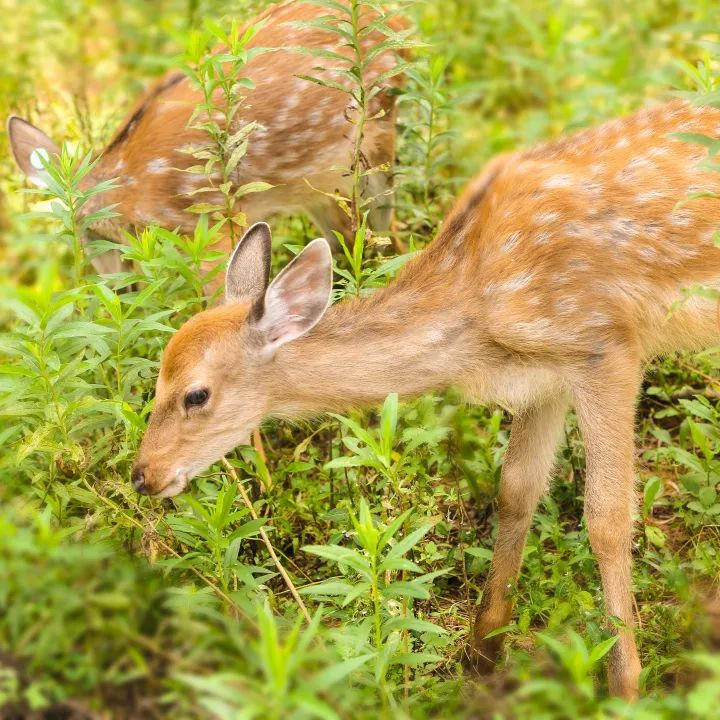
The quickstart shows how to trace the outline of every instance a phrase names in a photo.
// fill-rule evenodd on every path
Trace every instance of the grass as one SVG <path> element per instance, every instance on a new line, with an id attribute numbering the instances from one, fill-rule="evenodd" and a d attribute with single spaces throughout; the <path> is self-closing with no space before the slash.
<path id="1" fill-rule="evenodd" d="M 45 0 L 6 12 L 8 61 L 0 74 L 2 114 L 28 114 L 69 144 L 51 189 L 66 205 L 36 204 L 43 198 L 26 192 L 0 135 L 0 416 L 0 717 L 365 718 L 707 718 L 720 701 L 720 541 L 720 385 L 718 352 L 660 360 L 649 367 L 638 415 L 638 504 L 634 578 L 644 697 L 634 708 L 608 698 L 603 659 L 609 645 L 599 578 L 582 519 L 584 451 L 571 416 L 553 487 L 536 514 L 519 583 L 507 654 L 494 677 L 478 684 L 463 678 L 462 647 L 491 557 L 496 522 L 493 505 L 509 428 L 509 416 L 494 408 L 469 407 L 453 392 L 401 403 L 392 395 L 375 412 L 325 418 L 308 425 L 269 424 L 262 430 L 267 458 L 245 447 L 195 481 L 190 492 L 170 502 L 137 497 L 130 489 L 129 470 L 145 426 L 160 353 L 172 331 L 204 304 L 199 265 L 210 258 L 218 220 L 201 216 L 193 237 L 147 227 L 123 250 L 136 268 L 131 275 L 98 278 L 81 252 L 75 215 L 85 196 L 76 186 L 89 161 L 85 151 L 107 139 L 144 81 L 173 65 L 231 87 L 220 69 L 187 50 L 230 30 L 232 18 L 245 17 L 266 2 L 56 2 Z M 400 105 L 396 208 L 398 244 L 410 253 L 430 240 L 460 187 L 491 155 L 600 121 L 677 91 L 717 93 L 717 37 L 711 1 L 629 3 L 431 0 L 407 6 L 415 44 Z M 380 238 L 365 238 L 359 195 L 350 199 L 358 230 L 356 248 L 337 255 L 337 297 L 367 293 L 390 280 L 408 255 L 394 256 Z M 300 216 L 275 220 L 275 270 L 312 236 L 308 221 Z M 230 161 L 220 132 L 212 160 L 224 173 Z M 359 187 L 364 172 L 356 156 L 347 160 Z"/>

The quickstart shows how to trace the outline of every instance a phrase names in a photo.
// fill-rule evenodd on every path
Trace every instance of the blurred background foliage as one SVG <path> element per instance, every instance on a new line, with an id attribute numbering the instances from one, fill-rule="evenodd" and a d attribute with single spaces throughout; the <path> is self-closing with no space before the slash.
<path id="1" fill-rule="evenodd" d="M 127 477 L 147 415 L 159 355 L 169 333 L 199 307 L 197 266 L 212 241 L 212 228 L 202 222 L 191 240 L 150 227 L 126 251 L 141 267 L 136 293 L 119 293 L 119 282 L 83 270 L 85 282 L 77 286 L 62 213 L 26 193 L 2 133 L 0 137 L 0 637 L 0 717 L 7 718 L 577 718 L 581 717 L 710 718 L 720 703 L 719 523 L 720 423 L 717 352 L 660 361 L 650 367 L 638 420 L 638 518 L 634 575 L 645 697 L 633 708 L 608 698 L 600 650 L 606 637 L 598 575 L 582 521 L 583 450 L 571 417 L 553 491 L 541 505 L 529 540 L 507 655 L 496 676 L 481 683 L 463 681 L 461 648 L 492 552 L 493 502 L 507 438 L 508 417 L 498 410 L 468 407 L 452 392 L 399 405 L 391 396 L 380 411 L 300 427 L 273 423 L 264 430 L 267 459 L 246 448 L 231 458 L 233 472 L 215 466 L 182 497 L 163 503 L 133 496 Z M 416 41 L 400 102 L 395 235 L 413 249 L 429 242 L 458 190 L 493 155 L 600 122 L 678 92 L 717 91 L 717 4 L 712 0 L 428 0 L 404 5 Z M 268 4 L 260 0 L 38 0 L 34 3 L 0 0 L 4 29 L 0 87 L 0 118 L 19 113 L 80 152 L 102 148 L 146 83 L 178 63 L 191 31 L 210 18 L 229 28 L 231 18 L 248 18 Z M 339 293 L 367 291 L 392 276 L 399 265 L 379 243 L 368 243 L 362 257 L 338 257 Z M 292 216 L 275 222 L 278 267 L 313 234 L 306 218 Z M 260 528 L 307 604 L 307 622 L 260 536 Z M 240 499 L 234 473 L 238 473 L 255 503 L 252 512 Z M 64 168 L 65 185 L 83 168 L 68 155 Z"/>

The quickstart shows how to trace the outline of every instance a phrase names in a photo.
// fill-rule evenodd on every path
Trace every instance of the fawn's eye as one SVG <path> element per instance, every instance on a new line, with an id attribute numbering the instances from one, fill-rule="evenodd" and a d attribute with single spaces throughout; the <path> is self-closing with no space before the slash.
<path id="1" fill-rule="evenodd" d="M 189 392 L 185 395 L 184 402 L 185 408 L 188 409 L 192 407 L 201 407 L 206 404 L 209 397 L 209 391 L 206 389 L 197 389 Z"/>

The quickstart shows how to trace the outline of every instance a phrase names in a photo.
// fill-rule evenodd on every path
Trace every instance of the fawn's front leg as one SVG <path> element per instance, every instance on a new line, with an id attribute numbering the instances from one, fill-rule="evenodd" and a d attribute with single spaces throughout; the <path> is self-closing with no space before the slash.
<path id="1" fill-rule="evenodd" d="M 502 470 L 498 503 L 499 524 L 493 559 L 474 624 L 470 661 L 476 670 L 483 672 L 492 668 L 502 650 L 503 635 L 485 639 L 488 633 L 507 624 L 512 614 L 512 603 L 508 595 L 520 569 L 525 542 L 535 508 L 547 485 L 554 463 L 557 446 L 563 430 L 569 401 L 564 397 L 557 397 L 519 413 L 513 419 L 509 442 Z"/>
<path id="2" fill-rule="evenodd" d="M 625 626 L 618 631 L 619 638 L 610 654 L 609 683 L 611 693 L 629 700 L 637 698 L 639 676 L 641 669 L 633 631 L 633 611 L 631 585 L 631 543 L 634 500 L 634 428 L 635 406 L 641 375 L 638 364 L 629 364 L 627 358 L 609 357 L 605 367 L 598 367 L 575 390 L 575 406 L 586 449 L 586 466 L 585 515 L 591 547 L 597 558 L 602 579 L 606 608 L 609 615 L 619 618 Z"/>

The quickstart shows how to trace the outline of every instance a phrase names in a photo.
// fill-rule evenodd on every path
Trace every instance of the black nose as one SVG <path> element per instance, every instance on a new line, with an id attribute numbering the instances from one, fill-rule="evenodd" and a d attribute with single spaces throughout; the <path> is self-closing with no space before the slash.
<path id="1" fill-rule="evenodd" d="M 131 481 L 134 489 L 141 494 L 148 494 L 145 485 L 144 465 L 137 465 L 133 467 L 131 475 Z"/>

